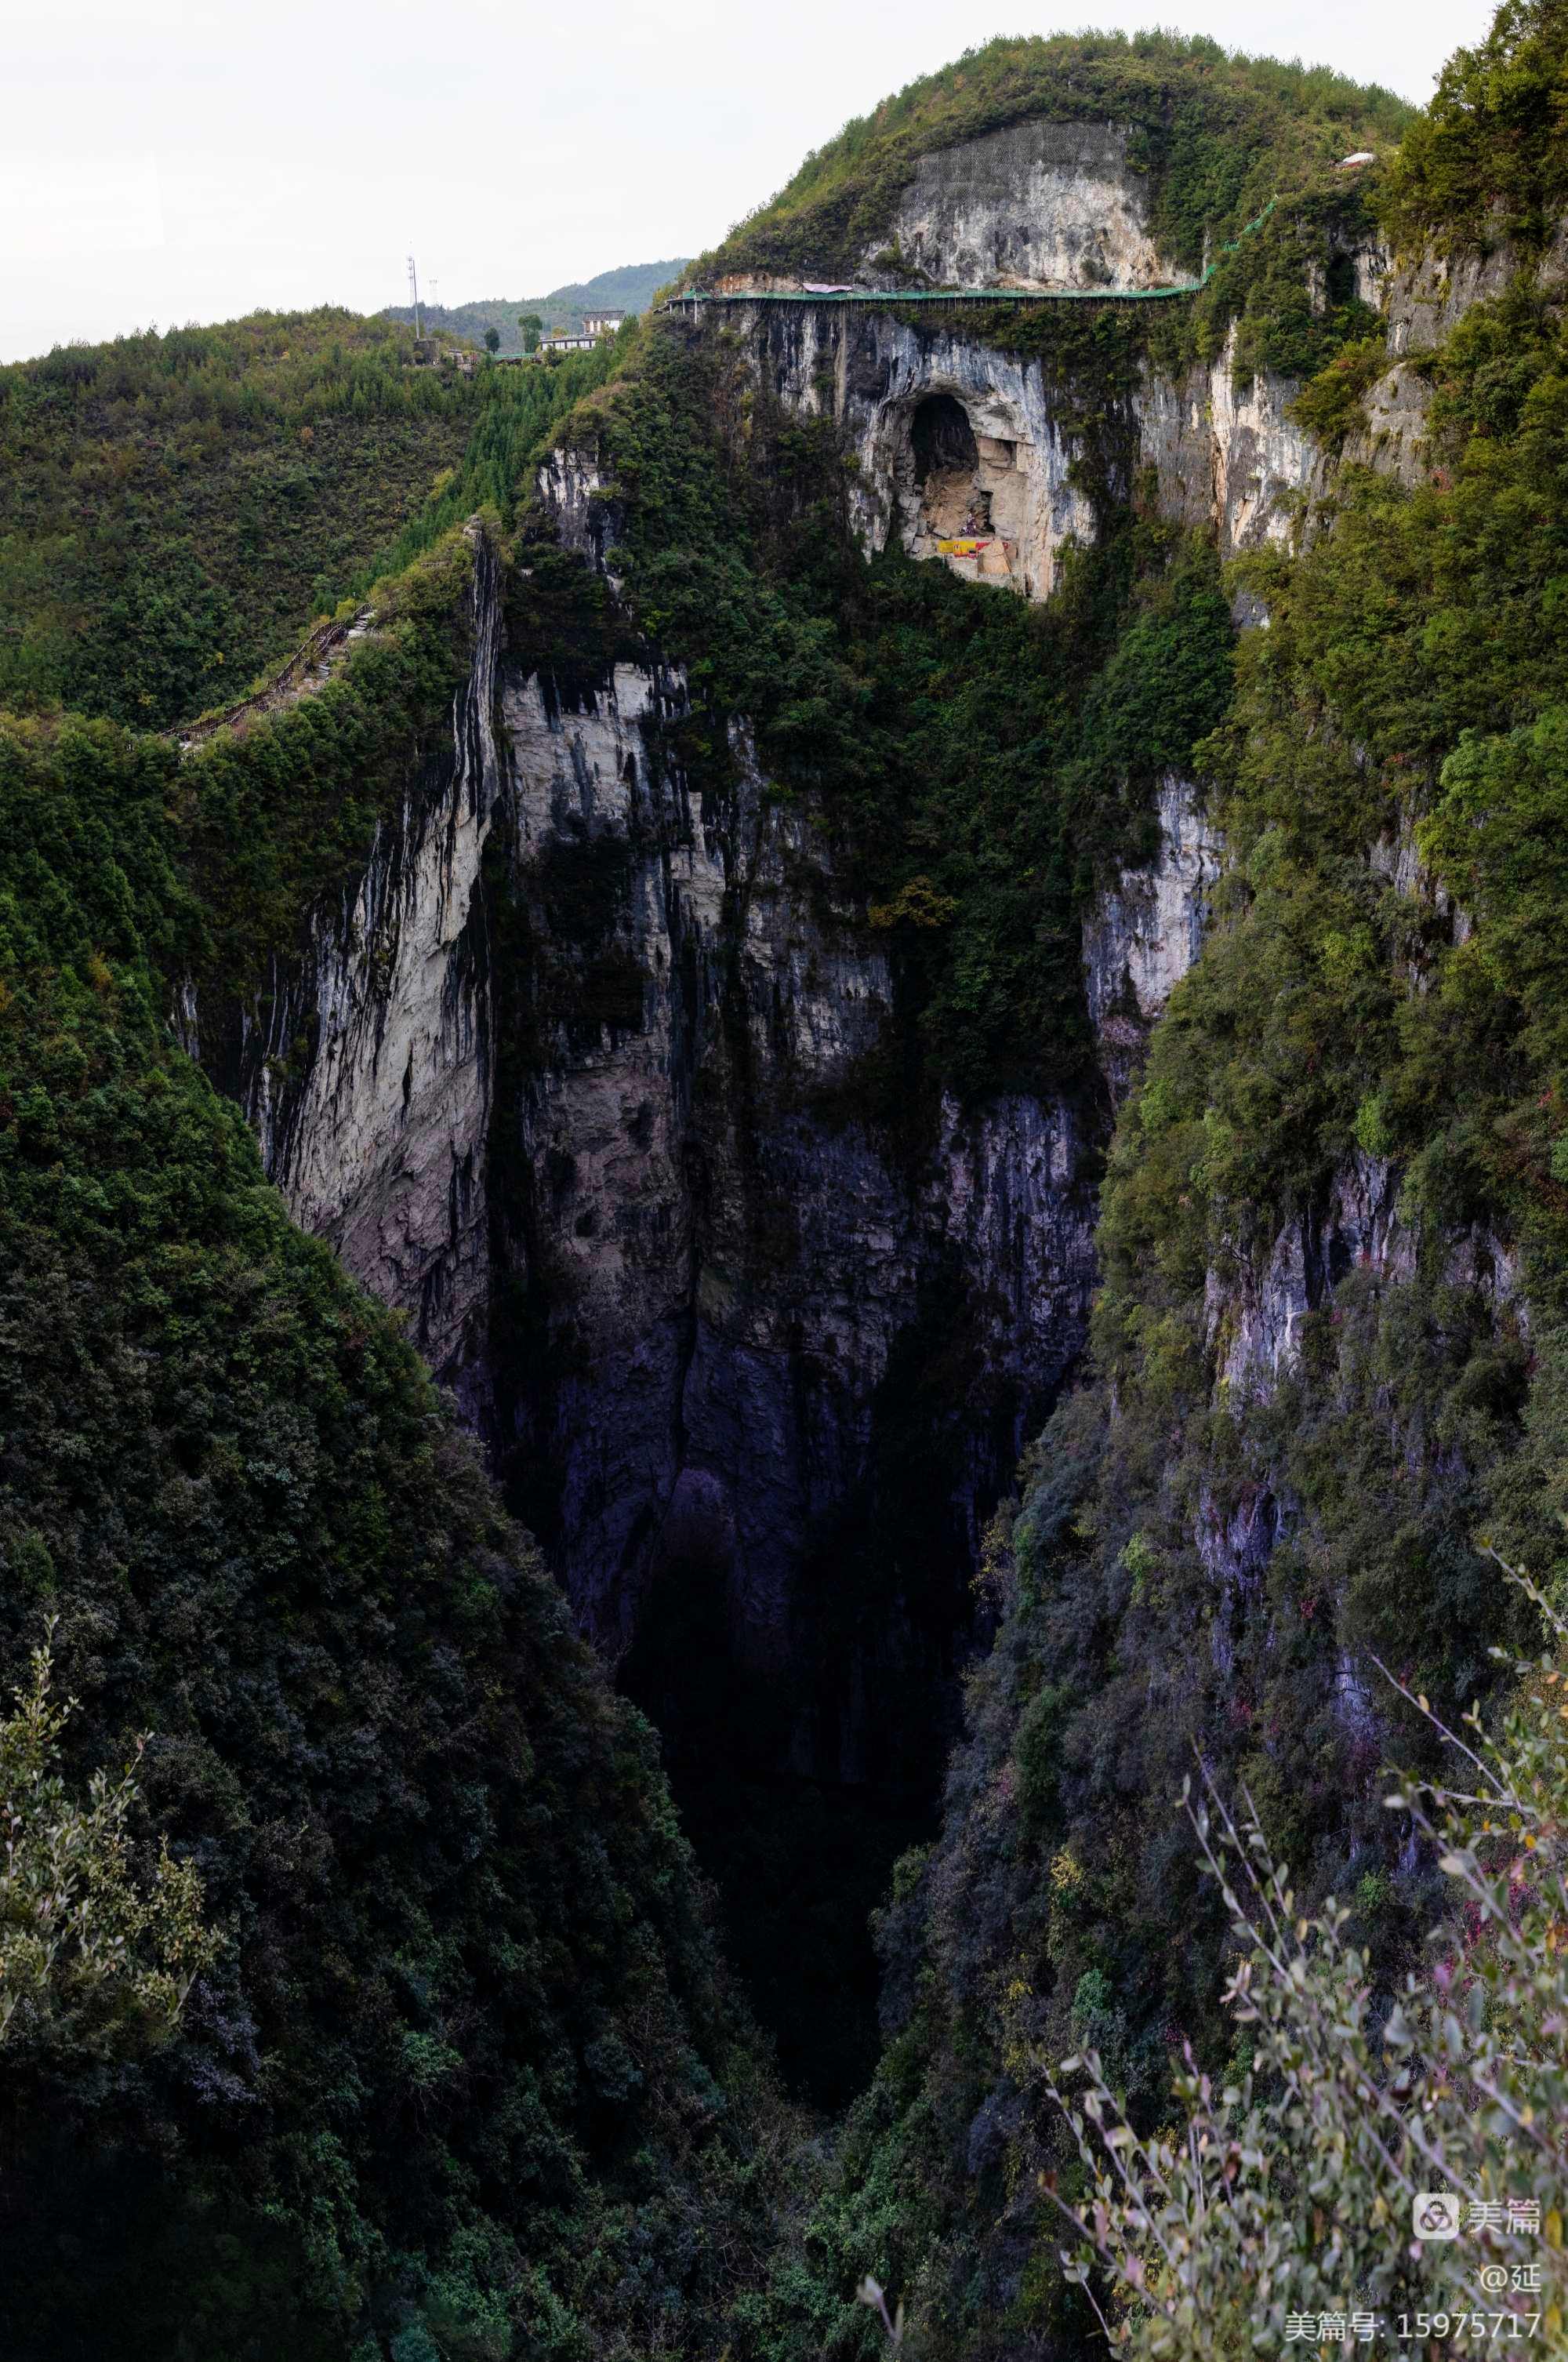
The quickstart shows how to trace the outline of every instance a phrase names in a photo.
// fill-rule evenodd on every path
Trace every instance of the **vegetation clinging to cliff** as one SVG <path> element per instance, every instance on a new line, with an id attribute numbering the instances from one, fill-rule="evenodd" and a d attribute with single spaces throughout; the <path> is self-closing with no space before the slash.
<path id="1" fill-rule="evenodd" d="M 1527 283 L 1472 312 L 1431 360 L 1433 469 L 1417 489 L 1354 473 L 1303 555 L 1250 557 L 1238 570 L 1271 619 L 1239 643 L 1235 704 L 1199 757 L 1231 855 L 1218 925 L 1154 1033 L 1142 1088 L 1122 1115 L 1104 1191 L 1092 1385 L 1052 1419 L 990 1553 L 1002 1629 L 970 1689 L 969 1737 L 954 1760 L 942 1838 L 903 1869 L 882 1929 L 889 2047 L 815 2220 L 812 2269 L 778 2290 L 803 2339 L 875 2342 L 838 2291 L 858 2267 L 903 2294 L 943 2351 L 996 2353 L 1009 2333 L 1062 2334 L 1076 2302 L 1055 2274 L 1055 2211 L 1030 2195 L 1042 2170 L 1074 2191 L 1074 2150 L 1027 2096 L 1020 2058 L 1098 2047 L 1141 2125 L 1164 2120 L 1172 2046 L 1186 2036 L 1223 2073 L 1222 1926 L 1202 1902 L 1168 1809 L 1197 1745 L 1220 1779 L 1244 1781 L 1308 1906 L 1336 1892 L 1381 1992 L 1415 1966 L 1439 1882 L 1381 1810 L 1375 1768 L 1391 1751 L 1430 1769 L 1429 1737 L 1367 1667 L 1373 1650 L 1452 1719 L 1494 1679 L 1486 1644 L 1514 1639 L 1514 1609 L 1474 1537 L 1486 1530 L 1562 1604 L 1568 1485 L 1568 975 L 1562 957 L 1568 686 L 1556 624 L 1568 509 L 1568 343 L 1555 308 Z M 1359 1194 L 1359 1233 L 1336 1231 L 1335 1185 Z"/>
<path id="2" fill-rule="evenodd" d="M 75 2051 L 12 2061 L 0 2088 L 0 2213 L 9 2266 L 0 2299 L 0 2343 L 18 2358 L 81 2352 L 237 2362 L 260 2342 L 295 2356 L 474 2355 L 718 2349 L 749 2243 L 764 2241 L 769 2098 L 722 1981 L 647 1727 L 612 1696 L 525 1539 L 510 1526 L 394 1320 L 289 1221 L 240 1117 L 168 1041 L 171 958 L 193 924 L 166 746 L 94 721 L 0 723 L 0 1640 L 16 1663 L 53 1617 L 58 1654 L 80 1699 L 71 1765 L 97 1763 L 149 1726 L 143 1791 L 229 1941 L 195 1988 L 168 2050 L 106 2069 Z"/>
<path id="3" fill-rule="evenodd" d="M 1118 459 L 1099 446 L 1118 432 L 1112 407 L 1086 421 L 1086 476 L 1103 494 L 1102 535 L 1092 548 L 1069 554 L 1059 590 L 1044 608 L 967 585 L 893 548 L 867 565 L 847 527 L 848 473 L 831 422 L 793 419 L 756 393 L 732 351 L 669 319 L 649 324 L 621 378 L 563 430 L 599 455 L 635 621 L 664 655 L 685 667 L 692 705 L 671 746 L 700 779 L 729 778 L 731 717 L 751 725 L 765 772 L 779 788 L 810 793 L 844 849 L 846 877 L 897 957 L 925 1089 L 943 1083 L 967 1097 L 1001 1087 L 1083 1080 L 1088 1049 L 1079 962 L 1079 914 L 1099 877 L 1145 843 L 1155 777 L 1187 763 L 1193 743 L 1220 718 L 1229 693 L 1231 626 L 1211 554 L 1112 496 Z M 889 1065 L 887 1101 L 909 1113 L 911 1073 Z"/>
<path id="4" fill-rule="evenodd" d="M 808 158 L 790 183 L 695 267 L 699 272 L 808 270 L 823 274 L 848 270 L 889 226 L 899 193 L 922 157 L 1031 117 L 1115 123 L 1130 128 L 1129 163 L 1149 178 L 1152 233 L 1173 261 L 1195 270 L 1203 261 L 1205 239 L 1230 237 L 1271 197 L 1354 147 L 1391 145 L 1412 120 L 1416 111 L 1386 89 L 1358 85 L 1327 70 L 1231 55 L 1210 39 L 1149 32 L 999 39 L 908 86 Z"/>
<path id="5" fill-rule="evenodd" d="M 1482 43 L 1457 50 L 1445 67 L 1431 104 L 1409 127 L 1394 164 L 1387 209 L 1389 223 L 1401 242 L 1412 248 L 1435 233 L 1485 245 L 1507 237 L 1536 249 L 1549 238 L 1568 200 L 1568 146 L 1563 138 L 1564 111 L 1568 106 L 1568 9 L 1562 0 L 1505 0 Z"/>

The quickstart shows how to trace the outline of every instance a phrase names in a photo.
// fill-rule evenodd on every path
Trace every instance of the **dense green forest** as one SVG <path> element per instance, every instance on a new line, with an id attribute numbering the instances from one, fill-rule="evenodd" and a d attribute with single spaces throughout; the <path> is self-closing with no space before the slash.
<path id="1" fill-rule="evenodd" d="M 0 370 L 0 696 L 12 705 L 63 704 L 144 727 L 164 726 L 243 694 L 262 665 L 281 662 L 312 615 L 337 604 L 348 577 L 375 555 L 464 452 L 478 396 L 472 385 L 409 367 L 406 345 L 392 327 L 326 310 L 121 338 L 105 347 L 63 347 L 40 360 Z"/>
<path id="2" fill-rule="evenodd" d="M 308 623 L 425 547 L 434 535 L 486 502 L 510 507 L 525 459 L 556 416 L 603 373 L 600 355 L 575 355 L 536 371 L 455 373 L 411 367 L 407 337 L 392 325 L 328 309 L 59 348 L 43 359 L 0 370 L 0 701 L 25 711 L 65 706 L 144 728 L 165 727 L 243 698 L 261 670 L 282 664 Z"/>
<path id="3" fill-rule="evenodd" d="M 1184 2045 L 1228 2093 L 1254 2065 L 1223 2000 L 1244 1942 L 1173 1804 L 1196 1759 L 1294 1871 L 1303 1912 L 1342 1902 L 1377 2036 L 1441 1909 L 1445 1871 L 1384 1806 L 1387 1760 L 1437 1776 L 1430 1716 L 1502 1711 L 1541 1602 L 1500 1566 L 1523 1564 L 1561 1608 L 1568 1505 L 1568 330 L 1548 260 L 1562 200 L 1568 9 L 1513 0 L 1419 117 L 1385 92 L 1163 36 L 994 42 L 852 125 L 703 268 L 845 268 L 878 233 L 913 157 L 1041 111 L 1132 124 L 1160 237 L 1180 260 L 1279 202 L 1184 317 L 977 315 L 975 338 L 1037 363 L 1067 415 L 1095 532 L 1038 607 L 854 541 L 853 469 L 831 417 L 786 411 L 726 333 L 651 317 L 598 353 L 466 381 L 408 367 L 403 332 L 329 311 L 71 348 L 0 373 L 0 1624 L 9 1681 L 46 1640 L 75 1709 L 61 1739 L 68 1791 L 140 1753 L 128 1865 L 146 1882 L 170 1846 L 209 1931 L 183 2010 L 90 2023 L 31 1999 L 0 2022 L 0 2346 L 24 2362 L 568 2362 L 873 2356 L 888 2337 L 864 2274 L 907 2307 L 903 2349 L 937 2362 L 1066 2362 L 1099 2347 L 1091 2295 L 1151 2354 L 1149 2305 L 1060 2268 L 1088 2167 L 1042 2065 L 1090 2048 L 1140 2134 L 1168 2125 Z M 1060 1096 L 1098 1145 L 1099 1286 L 1088 1352 L 988 1531 L 975 1581 L 977 1643 L 938 1827 L 897 1863 L 877 1917 L 883 2047 L 870 2085 L 832 2127 L 791 2109 L 713 1932 L 722 1909 L 761 1986 L 790 1941 L 789 1889 L 736 1899 L 758 1859 L 719 1805 L 735 1758 L 672 1794 L 656 1733 L 573 1634 L 565 1601 L 391 1314 L 290 1222 L 243 1120 L 173 1041 L 180 988 L 245 1006 L 414 791 L 451 776 L 480 553 L 501 571 L 512 653 L 571 685 L 631 653 L 680 667 L 686 689 L 648 723 L 648 757 L 721 809 L 745 722 L 775 802 L 822 823 L 843 895 L 896 980 L 890 1025 L 823 1118 L 889 1142 L 914 1171 L 946 1103 Z M 1330 237 L 1507 257 L 1498 287 L 1417 361 L 1432 439 L 1414 482 L 1340 465 L 1302 532 L 1223 568 L 1209 532 L 1171 523 L 1135 457 L 1132 397 L 1148 374 L 1220 352 L 1299 381 L 1294 417 L 1338 450 L 1386 358 L 1379 317 L 1312 277 Z M 1081 925 L 1110 881 L 1154 851 L 1156 782 L 1191 777 L 1226 847 L 1212 926 L 1113 1122 L 1084 999 Z M 933 1512 L 963 1450 L 958 1354 L 914 1398 L 878 1526 L 835 1561 L 830 1607 L 918 1615 Z M 366 612 L 368 629 L 322 688 L 180 750 L 173 725 L 233 703 L 317 615 Z M 557 538 L 536 465 L 553 447 L 590 458 L 613 592 Z M 1289 1349 L 1264 1374 L 1247 1339 L 1299 1271 Z M 1404 143 L 1364 184 L 1327 177 L 1344 147 Z M 1379 1209 L 1379 1252 L 1346 1246 L 1345 1195 Z M 20 1906 L 0 1888 L 0 1978 Z M 751 1694 L 714 1702 L 722 1749 Z"/>

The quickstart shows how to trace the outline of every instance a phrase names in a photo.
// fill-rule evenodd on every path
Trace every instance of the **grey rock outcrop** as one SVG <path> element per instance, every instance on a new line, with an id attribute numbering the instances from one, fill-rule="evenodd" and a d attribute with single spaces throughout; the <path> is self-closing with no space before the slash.
<path id="1" fill-rule="evenodd" d="M 447 739 L 424 765 L 397 813 L 380 827 L 362 873 L 341 896 L 312 911 L 304 944 L 275 955 L 268 988 L 246 1007 L 200 1010 L 187 991 L 181 1028 L 255 1124 L 266 1165 L 302 1226 L 330 1241 L 369 1288 L 410 1315 L 410 1332 L 437 1374 L 456 1387 L 473 1413 L 483 1387 L 483 1342 L 489 1287 L 484 1161 L 489 1111 L 488 946 L 477 885 L 500 778 L 493 722 L 501 625 L 500 559 L 481 529 L 473 526 L 469 597 L 470 671 L 452 707 Z"/>
<path id="2" fill-rule="evenodd" d="M 658 719 L 682 704 L 679 679 L 624 667 L 567 706 L 540 677 L 505 669 L 501 701 L 510 755 L 511 877 L 535 968 L 525 992 L 543 1020 L 506 1109 L 513 1181 L 498 1231 L 510 1281 L 536 1308 L 544 1350 L 502 1386 L 501 1451 L 528 1471 L 531 1515 L 554 1543 L 584 1620 L 613 1652 L 627 1644 L 647 1584 L 671 1557 L 720 1562 L 742 1657 L 776 1666 L 791 1659 L 801 1562 L 870 1480 L 885 1384 L 931 1286 L 950 1281 L 1001 1428 L 977 1439 L 948 1509 L 967 1536 L 1032 1412 L 1069 1367 L 1081 1341 L 1092 1275 L 1091 1207 L 1075 1122 L 1065 1109 L 1014 1097 L 968 1117 L 948 1106 L 921 1155 L 901 1165 L 863 1120 L 856 1076 L 883 1045 L 893 994 L 885 957 L 838 886 L 827 840 L 808 815 L 774 799 L 741 737 L 733 794 L 699 799 L 653 749 Z M 548 969 L 561 958 L 562 877 L 595 874 L 602 897 L 556 1002 Z M 613 968 L 622 996 L 600 1022 L 583 1021 L 584 984 Z M 843 1775 L 858 1742 L 834 1736 L 833 1765 Z"/>
<path id="3" fill-rule="evenodd" d="M 1400 261 L 1378 256 L 1378 268 L 1357 291 L 1383 309 L 1391 366 L 1372 388 L 1365 402 L 1366 424 L 1348 439 L 1343 456 L 1348 464 L 1368 466 L 1413 486 L 1426 479 L 1430 466 L 1428 439 L 1431 386 L 1421 359 L 1441 345 L 1476 304 L 1497 300 L 1520 273 L 1547 292 L 1561 290 L 1568 279 L 1568 226 L 1562 226 L 1544 251 L 1527 256 L 1506 237 L 1450 254 L 1430 248 Z"/>
<path id="4" fill-rule="evenodd" d="M 738 308 L 727 315 L 752 347 L 759 377 L 770 394 L 801 415 L 834 414 L 853 460 L 852 520 L 864 546 L 874 552 L 900 541 L 918 557 L 933 556 L 939 536 L 965 532 L 964 498 L 950 517 L 942 515 L 918 479 L 914 428 L 921 405 L 945 397 L 962 411 L 975 443 L 974 477 L 967 497 L 986 508 L 988 530 L 1000 544 L 993 576 L 1037 600 L 1049 596 L 1064 545 L 1094 537 L 1093 505 L 1075 476 L 1076 445 L 1037 364 L 996 352 L 952 331 L 915 329 L 884 313 L 801 306 Z M 983 570 L 977 562 L 955 559 L 955 570 L 977 578 Z"/>
<path id="5" fill-rule="evenodd" d="M 985 554 L 947 556 L 954 571 L 1043 599 L 1051 593 L 1066 544 L 1094 539 L 1097 513 L 1085 481 L 1083 423 L 1071 399 L 1052 386 L 1040 361 L 1000 351 L 955 328 L 909 325 L 884 311 L 806 304 L 734 306 L 723 316 L 752 355 L 758 381 L 767 393 L 801 415 L 833 414 L 853 460 L 852 519 L 864 546 L 874 552 L 896 540 L 919 557 L 935 557 L 940 540 L 977 535 L 992 545 Z M 1162 511 L 1183 523 L 1214 529 L 1225 556 L 1286 538 L 1297 497 L 1321 486 L 1324 459 L 1286 415 L 1295 383 L 1268 374 L 1235 383 L 1233 336 L 1220 359 L 1174 382 L 1149 370 L 1124 415 L 1099 422 L 1110 490 L 1124 497 L 1139 467 L 1154 468 Z M 974 456 L 962 467 L 922 478 L 918 426 L 922 411 L 950 402 L 961 412 Z"/>
<path id="6" fill-rule="evenodd" d="M 1122 126 L 1034 120 L 1014 125 L 921 159 L 894 212 L 889 236 L 866 249 L 861 270 L 874 283 L 885 283 L 888 260 L 938 285 L 1007 288 L 1147 286 L 1168 283 L 1180 274 L 1160 256 L 1147 228 L 1147 182 L 1127 164 L 1128 134 Z"/>
<path id="7" fill-rule="evenodd" d="M 398 822 L 382 832 L 355 896 L 318 932 L 314 969 L 315 1050 L 302 1087 L 290 1098 L 286 1121 L 276 1126 L 265 1066 L 257 1080 L 258 1119 L 276 1177 L 302 1226 L 329 1239 L 371 1291 L 410 1311 L 413 1335 L 435 1369 L 461 1388 L 477 1382 L 488 1291 L 484 1158 L 489 1109 L 487 948 L 476 889 L 500 777 L 492 714 L 500 635 L 498 559 L 476 535 L 471 670 L 451 712 L 452 745 L 440 794 L 407 803 Z"/>
<path id="8" fill-rule="evenodd" d="M 1172 774 L 1161 780 L 1158 792 L 1159 848 L 1151 866 L 1123 870 L 1117 887 L 1101 895 L 1083 924 L 1083 961 L 1087 1003 L 1113 1100 L 1119 1103 L 1132 1086 L 1150 1029 L 1175 988 L 1198 955 L 1222 862 L 1222 844 L 1202 810 L 1196 786 Z"/>
<path id="9" fill-rule="evenodd" d="M 1236 331 L 1233 326 L 1220 356 L 1208 368 L 1196 365 L 1176 382 L 1148 371 L 1136 404 L 1142 463 L 1156 469 L 1161 509 L 1187 524 L 1214 529 L 1225 556 L 1288 539 L 1297 497 L 1321 487 L 1324 461 L 1313 442 L 1286 414 L 1297 383 L 1271 372 L 1258 373 L 1238 385 L 1235 373 Z"/>

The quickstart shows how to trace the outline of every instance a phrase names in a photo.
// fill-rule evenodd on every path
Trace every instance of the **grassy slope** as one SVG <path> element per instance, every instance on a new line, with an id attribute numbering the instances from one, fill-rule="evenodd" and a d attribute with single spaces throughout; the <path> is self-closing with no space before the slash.
<path id="1" fill-rule="evenodd" d="M 993 40 L 947 69 L 911 83 L 807 159 L 789 185 L 696 266 L 701 274 L 753 270 L 845 271 L 889 228 L 897 197 L 921 156 L 1032 116 L 1121 123 L 1131 127 L 1130 157 L 1149 177 L 1152 227 L 1172 261 L 1192 269 L 1202 260 L 1205 236 L 1229 237 L 1276 191 L 1294 189 L 1353 146 L 1387 147 L 1398 138 L 1415 111 L 1386 90 L 1357 85 L 1325 70 L 1230 57 L 1210 40 L 1157 35 L 1095 35 Z"/>

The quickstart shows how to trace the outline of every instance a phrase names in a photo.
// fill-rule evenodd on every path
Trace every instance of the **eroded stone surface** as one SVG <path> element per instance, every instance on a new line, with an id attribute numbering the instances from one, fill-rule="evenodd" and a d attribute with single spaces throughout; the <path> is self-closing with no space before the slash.
<path id="1" fill-rule="evenodd" d="M 886 958 L 838 888 L 826 839 L 805 813 L 772 799 L 742 737 L 734 797 L 703 802 L 648 754 L 638 727 L 681 696 L 679 681 L 628 669 L 566 712 L 536 676 L 503 676 L 517 890 L 545 925 L 553 866 L 594 848 L 624 856 L 613 934 L 645 987 L 636 1021 L 597 1028 L 561 1021 L 541 1043 L 515 1110 L 525 1177 L 504 1250 L 513 1279 L 540 1303 L 550 1346 L 510 1397 L 511 1446 L 554 1483 L 538 1521 L 558 1535 L 583 1618 L 613 1651 L 624 1646 L 658 1565 L 698 1548 L 722 1556 L 741 1654 L 761 1664 L 790 1660 L 802 1562 L 867 1479 L 880 1417 L 878 1392 L 930 1288 L 949 1275 L 1015 1446 L 1030 1403 L 1044 1401 L 1080 1344 L 1091 1277 L 1090 1209 L 1075 1126 L 1065 1109 L 1016 1096 L 969 1116 L 946 1107 L 932 1145 L 907 1167 L 867 1127 L 856 1107 L 856 1066 L 878 1049 L 891 1013 Z M 971 1477 L 977 1505 L 1000 1472 L 979 1439 Z M 847 1727 L 830 1734 L 840 1773 L 862 1741 Z M 950 1513 L 972 1520 L 962 1482 Z"/>
<path id="2" fill-rule="evenodd" d="M 735 307 L 725 320 L 749 345 L 766 391 L 802 415 L 834 414 L 854 456 L 852 518 L 864 546 L 878 551 L 895 538 L 918 557 L 935 557 L 940 538 L 977 534 L 993 546 L 977 557 L 949 557 L 955 571 L 1045 599 L 1055 582 L 1065 546 L 1094 539 L 1097 519 L 1081 465 L 1085 455 L 1073 411 L 1050 389 L 1040 363 L 1000 352 L 952 330 L 911 326 L 878 311 L 805 305 Z M 1233 383 L 1233 338 L 1213 367 L 1190 370 L 1177 384 L 1150 374 L 1116 434 L 1115 480 L 1127 491 L 1139 466 L 1155 469 L 1161 510 L 1185 523 L 1215 529 L 1224 556 L 1287 538 L 1299 496 L 1320 488 L 1324 464 L 1313 443 L 1286 416 L 1295 384 L 1268 375 Z M 956 469 L 944 471 L 935 499 L 919 476 L 916 425 L 922 405 L 946 399 L 960 405 L 976 453 L 966 485 Z"/>
<path id="3" fill-rule="evenodd" d="M 1207 820 L 1196 786 L 1171 773 L 1161 781 L 1158 791 L 1159 850 L 1153 865 L 1123 870 L 1117 887 L 1101 896 L 1083 924 L 1083 956 L 1086 999 L 1114 1100 L 1126 1096 L 1150 1028 L 1198 955 L 1222 861 L 1221 840 Z"/>
<path id="4" fill-rule="evenodd" d="M 1195 366 L 1177 382 L 1149 373 L 1136 404 L 1142 462 L 1156 469 L 1162 511 L 1189 524 L 1214 528 L 1225 555 L 1289 539 L 1298 497 L 1320 487 L 1324 462 L 1314 443 L 1286 416 L 1296 382 L 1266 372 L 1237 384 L 1234 378 L 1235 326 L 1220 356 L 1210 367 Z"/>
<path id="5" fill-rule="evenodd" d="M 1034 121 L 1014 125 L 922 159 L 896 209 L 889 237 L 867 248 L 860 274 L 879 284 L 893 256 L 902 274 L 920 274 L 936 285 L 970 287 L 1129 287 L 1167 284 L 1182 274 L 1160 256 L 1148 232 L 1146 182 L 1126 163 L 1127 132 L 1122 126 Z"/>
<path id="6" fill-rule="evenodd" d="M 453 704 L 448 741 L 428 760 L 396 816 L 380 828 L 361 877 L 340 899 L 315 908 L 301 956 L 276 958 L 269 989 L 244 1010 L 202 1012 L 187 987 L 181 1024 L 252 1118 L 267 1167 L 302 1226 L 329 1240 L 374 1294 L 409 1312 L 412 1334 L 434 1369 L 467 1399 L 481 1389 L 489 1286 L 484 1163 L 489 1110 L 487 941 L 476 890 L 499 779 L 492 713 L 502 623 L 499 558 L 477 525 L 469 595 L 472 655 L 469 679 Z"/>

